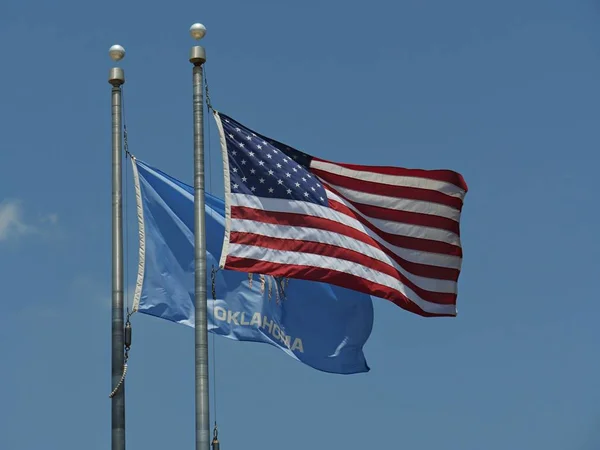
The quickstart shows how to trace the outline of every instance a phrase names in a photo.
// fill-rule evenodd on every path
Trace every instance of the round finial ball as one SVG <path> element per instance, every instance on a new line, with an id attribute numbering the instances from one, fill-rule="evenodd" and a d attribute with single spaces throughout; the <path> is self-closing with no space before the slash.
<path id="1" fill-rule="evenodd" d="M 202 39 L 205 36 L 206 32 L 206 28 L 203 24 L 199 23 L 194 23 L 190 28 L 190 33 L 193 39 L 198 40 Z"/>
<path id="2" fill-rule="evenodd" d="M 118 45 L 112 45 L 109 50 L 109 54 L 112 60 L 117 61 L 118 61 L 122 60 L 125 56 L 125 50 L 122 46 Z"/>

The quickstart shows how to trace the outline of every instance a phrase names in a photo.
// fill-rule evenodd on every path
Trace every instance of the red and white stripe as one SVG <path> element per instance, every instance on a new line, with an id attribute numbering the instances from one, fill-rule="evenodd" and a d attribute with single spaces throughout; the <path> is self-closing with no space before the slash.
<path id="1" fill-rule="evenodd" d="M 317 176 L 326 189 L 329 207 L 312 203 L 231 193 L 226 178 L 226 236 L 220 265 L 226 269 L 326 282 L 387 299 L 407 310 L 423 316 L 456 316 L 457 285 L 462 261 L 460 234 L 460 216 L 467 187 L 461 175 L 451 171 L 434 171 L 354 165 L 334 163 L 314 158 L 309 171 Z"/>

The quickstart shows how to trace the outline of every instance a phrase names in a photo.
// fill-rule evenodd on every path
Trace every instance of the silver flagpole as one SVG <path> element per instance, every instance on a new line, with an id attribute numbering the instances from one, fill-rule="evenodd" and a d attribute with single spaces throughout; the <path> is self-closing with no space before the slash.
<path id="1" fill-rule="evenodd" d="M 195 248 L 195 378 L 196 450 L 210 450 L 208 363 L 207 301 L 206 290 L 205 216 L 204 157 L 203 100 L 203 64 L 206 60 L 205 49 L 201 46 L 194 46 L 191 50 L 189 59 L 193 66 L 193 111 L 194 143 L 194 180 Z M 204 37 L 206 30 L 202 24 L 197 23 L 191 26 L 190 31 L 193 38 L 198 41 Z"/>
<path id="2" fill-rule="evenodd" d="M 111 104 L 112 114 L 112 365 L 111 372 L 112 388 L 116 387 L 121 382 L 119 389 L 112 397 L 111 412 L 112 423 L 111 450 L 125 450 L 125 387 L 121 380 L 124 368 L 124 350 L 123 273 L 123 240 L 122 207 L 122 129 L 121 103 L 122 95 L 121 86 L 125 83 L 124 70 L 116 67 L 110 69 L 109 82 L 112 86 L 112 100 Z M 120 45 L 113 45 L 109 51 L 110 56 L 115 62 L 121 60 L 125 55 L 125 50 Z"/>

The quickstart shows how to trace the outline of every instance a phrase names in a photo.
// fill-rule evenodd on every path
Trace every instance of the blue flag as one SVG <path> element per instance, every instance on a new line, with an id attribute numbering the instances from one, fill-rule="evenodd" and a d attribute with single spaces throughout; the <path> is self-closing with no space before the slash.
<path id="1" fill-rule="evenodd" d="M 350 374 L 370 371 L 363 352 L 363 347 L 371 333 L 373 322 L 373 305 L 369 295 L 319 282 L 280 278 L 220 269 L 219 262 L 224 235 L 224 201 L 206 193 L 206 221 L 208 316 L 208 328 L 210 332 L 235 340 L 262 342 L 278 347 L 290 356 L 316 369 L 331 373 Z M 132 157 L 140 234 L 140 261 L 133 310 L 194 327 L 194 221 L 193 188 Z"/>

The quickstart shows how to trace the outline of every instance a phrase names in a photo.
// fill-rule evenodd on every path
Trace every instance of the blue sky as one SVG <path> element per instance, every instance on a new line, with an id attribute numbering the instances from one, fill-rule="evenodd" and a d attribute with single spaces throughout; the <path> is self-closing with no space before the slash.
<path id="1" fill-rule="evenodd" d="M 196 20 L 206 24 L 207 74 L 214 106 L 258 131 L 333 161 L 458 170 L 470 185 L 462 218 L 464 257 L 456 319 L 422 319 L 383 300 L 375 302 L 375 325 L 365 350 L 371 373 L 348 376 L 320 373 L 263 344 L 216 340 L 217 412 L 223 448 L 308 448 L 502 449 L 593 450 L 600 447 L 599 297 L 593 283 L 600 272 L 597 189 L 600 58 L 600 5 L 597 1 L 521 0 L 486 2 L 472 0 L 332 1 L 128 2 L 115 7 L 103 2 L 7 0 L 0 7 L 0 50 L 2 55 L 0 117 L 0 276 L 3 312 L 0 316 L 0 448 L 14 450 L 49 448 L 103 450 L 110 445 L 110 101 L 108 48 L 116 42 L 127 48 L 125 101 L 130 150 L 143 160 L 191 184 L 192 180 L 191 66 L 187 59 L 192 42 L 187 29 Z M 127 387 L 128 448 L 192 448 L 194 440 L 193 392 L 193 329 L 137 314 Z M 128 287 L 134 284 L 137 243 L 130 166 L 126 166 L 128 245 Z M 215 126 L 205 135 L 211 151 L 211 192 L 221 194 L 222 184 Z"/>

